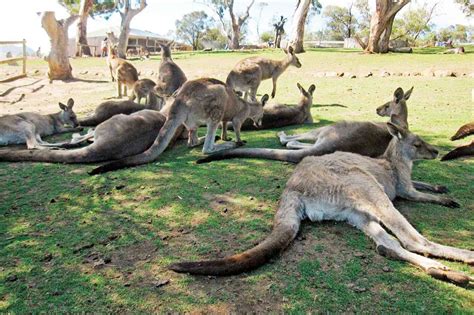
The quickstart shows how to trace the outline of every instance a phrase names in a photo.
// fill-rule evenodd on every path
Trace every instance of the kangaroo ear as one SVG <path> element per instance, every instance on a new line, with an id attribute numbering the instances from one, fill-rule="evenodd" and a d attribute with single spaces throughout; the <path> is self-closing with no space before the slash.
<path id="1" fill-rule="evenodd" d="M 405 91 L 404 98 L 406 100 L 408 100 L 409 99 L 414 88 L 414 86 L 412 86 L 406 93 Z"/>
<path id="2" fill-rule="evenodd" d="M 60 102 L 59 101 L 59 106 L 61 110 L 67 110 L 67 106 L 64 104 Z"/>
<path id="3" fill-rule="evenodd" d="M 270 95 L 266 94 L 262 96 L 261 100 L 262 106 L 266 106 L 265 105 L 268 101 L 269 100 L 269 96 Z"/>
<path id="4" fill-rule="evenodd" d="M 303 87 L 302 87 L 300 83 L 297 83 L 297 86 L 301 93 L 304 95 L 306 94 L 306 92 Z"/>
<path id="5" fill-rule="evenodd" d="M 315 90 L 315 85 L 313 84 L 308 88 L 308 91 L 312 96 Z"/>
<path id="6" fill-rule="evenodd" d="M 72 109 L 72 108 L 74 104 L 74 100 L 71 98 L 69 98 L 67 104 L 68 109 Z"/>
<path id="7" fill-rule="evenodd" d="M 401 101 L 401 100 L 404 96 L 404 92 L 402 88 L 400 87 L 396 89 L 394 93 L 394 98 L 397 103 Z"/>
<path id="8" fill-rule="evenodd" d="M 403 127 L 396 123 L 397 119 L 398 118 L 393 117 L 393 120 L 391 117 L 391 121 L 387 122 L 387 127 L 389 132 L 393 137 L 397 137 L 400 141 L 401 140 L 407 136 L 407 130 Z M 394 116 L 398 116 L 396 115 L 391 115 Z"/>
<path id="9" fill-rule="evenodd" d="M 289 46 L 288 48 L 288 52 L 293 55 L 294 54 L 294 50 L 292 46 Z"/>

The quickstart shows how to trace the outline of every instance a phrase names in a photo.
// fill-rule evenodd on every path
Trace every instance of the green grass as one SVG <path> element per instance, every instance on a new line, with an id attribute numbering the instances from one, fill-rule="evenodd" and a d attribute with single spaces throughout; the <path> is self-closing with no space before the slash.
<path id="1" fill-rule="evenodd" d="M 190 150 L 181 145 L 168 150 L 156 163 L 89 178 L 86 172 L 94 165 L 67 165 L 36 163 L 0 163 L 0 214 L 0 311 L 13 313 L 42 312 L 194 312 L 257 312 L 320 313 L 324 312 L 417 313 L 474 313 L 474 292 L 433 279 L 408 263 L 389 260 L 376 254 L 373 242 L 361 232 L 344 223 L 304 224 L 299 238 L 281 256 L 254 272 L 227 278 L 192 277 L 167 271 L 167 264 L 184 259 L 203 259 L 223 256 L 250 248 L 269 233 L 279 197 L 294 166 L 274 161 L 246 160 L 224 161 L 196 166 L 193 161 L 202 156 L 199 148 Z M 308 87 L 312 82 L 317 85 L 313 109 L 314 125 L 283 128 L 291 134 L 344 119 L 384 121 L 375 115 L 375 107 L 389 100 L 395 88 L 416 86 L 408 103 L 410 128 L 445 153 L 456 144 L 448 140 L 459 126 L 473 119 L 472 79 L 422 77 L 318 78 L 313 75 L 318 71 L 369 71 L 400 68 L 420 72 L 427 66 L 439 69 L 461 69 L 467 73 L 474 72 L 473 54 L 458 56 L 419 53 L 369 56 L 350 51 L 312 50 L 300 56 L 303 65 L 301 69 L 290 68 L 278 81 L 277 99 L 283 102 L 297 103 L 296 81 Z M 396 206 L 423 235 L 440 243 L 473 249 L 474 229 L 474 160 L 462 160 L 445 163 L 433 160 L 416 162 L 414 178 L 447 186 L 463 207 L 456 209 L 405 201 L 395 201 Z M 180 53 L 176 58 L 191 77 L 208 74 L 222 79 L 229 68 L 248 53 Z M 248 147 L 279 147 L 275 130 L 242 133 Z M 75 71 L 92 66 L 103 67 L 103 59 L 72 60 Z M 474 275 L 471 267 L 454 262 L 444 262 L 451 267 Z M 93 267 L 93 256 L 112 260 L 104 267 Z M 266 50 L 263 54 L 277 59 L 282 53 Z M 267 80 L 259 90 L 262 94 L 272 88 Z M 169 284 L 156 288 L 154 282 L 171 279 Z M 142 64 L 156 66 L 156 59 Z M 17 281 L 6 280 L 11 275 L 17 275 Z"/>

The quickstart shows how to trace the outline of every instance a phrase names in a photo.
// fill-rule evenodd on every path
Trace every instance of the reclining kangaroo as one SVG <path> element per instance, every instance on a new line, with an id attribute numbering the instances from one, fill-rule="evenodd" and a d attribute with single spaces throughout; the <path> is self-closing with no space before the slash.
<path id="1" fill-rule="evenodd" d="M 470 144 L 464 145 L 456 148 L 451 151 L 442 157 L 441 160 L 443 161 L 455 159 L 462 157 L 469 156 L 474 156 L 474 140 Z M 474 134 L 474 122 L 472 122 L 462 126 L 456 133 L 455 135 L 451 137 L 452 141 L 458 140 Z"/>
<path id="2" fill-rule="evenodd" d="M 309 123 L 313 123 L 313 119 L 311 115 L 311 108 L 313 100 L 313 94 L 316 86 L 313 84 L 309 87 L 307 92 L 298 82 L 297 86 L 300 92 L 301 96 L 300 100 L 297 106 L 289 106 L 281 104 L 269 104 L 264 107 L 264 112 L 261 126 L 257 127 L 248 120 L 242 125 L 241 130 L 257 130 L 277 128 L 292 125 L 304 124 Z"/>
<path id="3" fill-rule="evenodd" d="M 376 159 L 346 152 L 339 152 L 317 157 L 307 157 L 298 165 L 290 178 L 280 199 L 279 208 L 275 216 L 273 230 L 265 240 L 255 247 L 242 253 L 216 260 L 174 263 L 169 268 L 177 272 L 220 276 L 236 274 L 254 269 L 264 264 L 288 246 L 297 235 L 302 220 L 307 219 L 316 222 L 327 220 L 345 221 L 364 232 L 376 243 L 378 253 L 389 258 L 403 260 L 421 268 L 432 277 L 465 286 L 474 279 L 425 256 L 427 255 L 474 264 L 474 251 L 441 245 L 424 238 L 393 205 L 392 201 L 396 196 L 410 200 L 433 203 L 451 207 L 460 207 L 453 199 L 419 192 L 411 184 L 412 161 L 418 159 L 435 159 L 438 153 L 436 149 L 406 129 L 389 122 L 388 129 L 393 138 L 387 148 L 382 158 Z"/>
<path id="4" fill-rule="evenodd" d="M 46 162 L 69 163 L 88 163 L 114 160 L 133 155 L 143 152 L 150 147 L 153 143 L 166 120 L 166 117 L 157 111 L 149 110 L 142 110 L 129 115 L 120 114 L 114 116 L 98 125 L 93 133 L 94 138 L 94 142 L 88 146 L 77 149 L 69 150 L 0 150 L 0 161 L 29 161 Z"/>
<path id="5" fill-rule="evenodd" d="M 161 51 L 161 63 L 159 69 L 159 75 L 155 89 L 158 94 L 164 97 L 169 97 L 182 86 L 187 79 L 184 73 L 178 65 L 172 60 L 170 46 L 173 43 L 171 42 L 166 45 L 160 43 Z"/>
<path id="6" fill-rule="evenodd" d="M 204 143 L 202 152 L 207 154 L 235 147 L 236 143 L 232 142 L 228 142 L 221 144 L 215 144 L 215 137 L 218 125 L 225 117 L 228 119 L 227 113 L 233 113 L 237 115 L 233 107 L 240 101 L 244 102 L 244 100 L 235 100 L 238 98 L 233 91 L 222 82 L 218 80 L 209 78 L 203 78 L 195 80 L 187 81 L 179 90 L 173 102 L 167 110 L 169 111 L 168 117 L 164 125 L 154 143 L 150 148 L 141 154 L 106 164 L 95 169 L 89 174 L 93 175 L 106 172 L 130 166 L 134 166 L 144 164 L 155 160 L 166 148 L 178 129 L 183 123 L 188 131 L 188 147 L 194 147 Z M 207 132 L 205 137 L 198 138 L 197 133 L 197 129 L 203 123 L 207 123 Z"/>
<path id="7" fill-rule="evenodd" d="M 53 114 L 45 115 L 29 112 L 11 115 L 7 115 L 0 117 L 0 145 L 18 144 L 22 144 L 26 143 L 28 149 L 43 149 L 53 147 L 59 147 L 63 145 L 62 143 L 58 144 L 53 144 L 43 141 L 41 137 L 56 134 L 77 131 L 78 122 L 75 114 L 73 110 L 74 101 L 71 97 L 65 105 L 59 102 L 60 112 Z M 71 125 L 72 127 L 66 127 L 63 125 Z"/>
<path id="8" fill-rule="evenodd" d="M 94 114 L 90 117 L 85 118 L 78 121 L 81 126 L 96 126 L 101 123 L 105 121 L 115 115 L 120 114 L 124 114 L 128 115 L 141 110 L 146 109 L 154 110 L 159 111 L 162 107 L 164 103 L 163 98 L 155 95 L 153 91 L 150 91 L 148 98 L 149 100 L 145 106 L 134 102 L 130 100 L 118 101 L 107 101 L 100 104 L 95 110 Z"/>
<path id="9" fill-rule="evenodd" d="M 245 93 L 244 98 L 248 99 L 249 94 L 253 100 L 256 100 L 256 94 L 259 86 L 262 80 L 272 79 L 273 85 L 271 96 L 274 98 L 276 93 L 276 84 L 279 76 L 291 65 L 300 68 L 301 64 L 299 60 L 294 53 L 293 48 L 290 46 L 287 52 L 285 49 L 286 58 L 280 61 L 259 57 L 254 57 L 246 58 L 238 62 L 228 75 L 226 82 L 227 85 L 237 91 Z"/>

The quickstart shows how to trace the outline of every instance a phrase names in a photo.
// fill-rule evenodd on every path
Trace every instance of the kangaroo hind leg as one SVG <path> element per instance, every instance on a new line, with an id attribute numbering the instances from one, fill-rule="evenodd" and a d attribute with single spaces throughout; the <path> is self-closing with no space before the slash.
<path id="1" fill-rule="evenodd" d="M 287 135 L 284 131 L 280 131 L 277 135 L 282 145 L 286 145 L 290 142 L 293 142 L 294 145 L 298 141 L 312 141 L 316 142 L 318 139 L 320 131 L 317 129 L 308 132 L 294 135 Z M 306 145 L 306 144 L 298 142 L 300 144 Z"/>
<path id="2" fill-rule="evenodd" d="M 215 122 L 211 121 L 207 123 L 207 131 L 204 143 L 203 149 L 203 153 L 208 154 L 209 154 L 224 150 L 234 148 L 236 147 L 236 143 L 232 142 L 227 142 L 220 144 L 215 144 L 215 138 L 219 122 Z"/>

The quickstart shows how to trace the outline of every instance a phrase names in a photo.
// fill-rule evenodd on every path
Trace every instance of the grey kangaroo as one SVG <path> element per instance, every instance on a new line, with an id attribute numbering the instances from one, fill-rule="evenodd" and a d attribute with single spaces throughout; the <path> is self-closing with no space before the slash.
<path id="1" fill-rule="evenodd" d="M 419 267 L 432 277 L 451 282 L 457 285 L 466 286 L 474 279 L 463 273 L 453 270 L 439 262 L 425 256 L 432 256 L 474 264 L 474 255 L 473 251 L 438 244 L 423 237 L 393 205 L 392 200 L 399 197 L 414 201 L 435 203 L 449 207 L 459 207 L 458 203 L 450 198 L 418 192 L 412 185 L 411 176 L 414 159 L 435 159 L 439 151 L 406 129 L 389 122 L 387 127 L 393 138 L 382 157 L 377 159 L 346 152 L 339 152 L 317 157 L 307 157 L 300 162 L 289 179 L 280 199 L 279 208 L 275 216 L 273 230 L 267 238 L 257 246 L 242 253 L 216 260 L 174 263 L 169 268 L 177 272 L 196 274 L 225 276 L 236 274 L 254 269 L 262 265 L 287 247 L 297 235 L 302 220 L 308 219 L 314 222 L 329 220 L 345 221 L 362 231 L 375 241 L 377 252 L 389 258 L 403 260 Z"/>
<path id="2" fill-rule="evenodd" d="M 469 144 L 464 145 L 456 148 L 451 151 L 442 157 L 441 160 L 443 161 L 455 159 L 462 157 L 474 156 L 474 140 Z M 451 137 L 452 141 L 458 140 L 474 134 L 474 122 L 466 124 L 459 128 L 455 135 Z"/>
<path id="3" fill-rule="evenodd" d="M 151 110 L 141 110 L 129 115 L 119 114 L 114 116 L 98 125 L 93 133 L 94 142 L 86 147 L 70 150 L 0 150 L 0 161 L 30 161 L 45 162 L 68 163 L 88 163 L 114 160 L 141 153 L 149 148 L 153 143 L 166 120 L 166 117 L 157 111 Z M 172 139 L 172 144 L 176 139 Z"/>
<path id="4" fill-rule="evenodd" d="M 82 126 L 96 126 L 101 123 L 105 121 L 115 115 L 120 114 L 131 114 L 138 111 L 145 109 L 155 110 L 159 111 L 162 107 L 164 103 L 164 99 L 160 97 L 155 95 L 153 91 L 150 91 L 149 94 L 153 94 L 148 97 L 149 100 L 146 105 L 137 104 L 131 100 L 117 101 L 108 101 L 104 102 L 97 106 L 92 116 L 84 118 L 79 120 L 79 124 Z"/>
<path id="5" fill-rule="evenodd" d="M 290 65 L 300 68 L 301 64 L 299 60 L 294 53 L 293 49 L 290 45 L 289 50 L 285 50 L 286 56 L 284 60 L 273 60 L 261 57 L 254 57 L 246 58 L 238 62 L 228 75 L 226 82 L 227 85 L 237 91 L 245 93 L 244 98 L 247 99 L 249 95 L 253 100 L 256 100 L 256 94 L 259 86 L 262 80 L 272 79 L 273 87 L 271 95 L 273 99 L 276 94 L 276 84 L 279 77 Z"/>
<path id="6" fill-rule="evenodd" d="M 187 80 L 186 76 L 179 66 L 172 60 L 170 46 L 173 43 L 171 42 L 167 44 L 160 44 L 161 52 L 161 61 L 159 69 L 159 74 L 157 82 L 155 89 L 158 94 L 164 97 L 169 97 L 179 89 Z"/>
<path id="7" fill-rule="evenodd" d="M 53 144 L 43 141 L 41 137 L 56 134 L 77 131 L 78 122 L 75 114 L 73 110 L 74 101 L 71 97 L 66 104 L 59 103 L 60 112 L 53 114 L 45 115 L 29 112 L 11 115 L 7 115 L 0 117 L 0 145 L 18 144 L 22 144 L 26 143 L 28 149 L 43 149 L 62 146 L 62 144 Z M 64 126 L 69 125 L 73 127 Z"/>
<path id="8" fill-rule="evenodd" d="M 194 147 L 204 143 L 202 152 L 207 154 L 235 147 L 237 144 L 234 142 L 227 142 L 220 144 L 215 144 L 215 136 L 219 124 L 225 117 L 229 119 L 226 113 L 233 113 L 238 114 L 234 107 L 237 103 L 235 93 L 221 81 L 210 78 L 203 78 L 195 80 L 186 81 L 183 86 L 179 89 L 173 102 L 166 110 L 168 110 L 168 117 L 164 125 L 154 143 L 149 149 L 141 154 L 106 164 L 97 168 L 90 172 L 91 175 L 102 173 L 130 166 L 134 166 L 144 164 L 153 161 L 164 151 L 175 134 L 183 123 L 188 131 L 188 147 Z M 205 122 L 207 126 L 207 132 L 205 137 L 198 138 L 197 131 L 198 127 Z"/>

